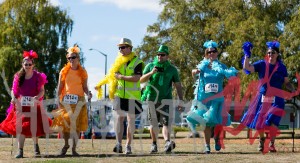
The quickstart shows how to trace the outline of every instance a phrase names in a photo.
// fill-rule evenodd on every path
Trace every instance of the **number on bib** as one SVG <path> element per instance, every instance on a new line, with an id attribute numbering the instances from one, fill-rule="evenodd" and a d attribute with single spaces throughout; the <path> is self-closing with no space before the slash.
<path id="1" fill-rule="evenodd" d="M 205 93 L 212 93 L 210 92 L 217 93 L 218 91 L 218 84 L 214 83 L 209 83 L 205 85 Z"/>
<path id="2" fill-rule="evenodd" d="M 34 101 L 33 97 L 27 96 L 22 96 L 21 99 L 21 106 L 34 106 Z"/>
<path id="3" fill-rule="evenodd" d="M 68 94 L 64 96 L 63 101 L 64 103 L 69 104 L 77 104 L 78 100 L 78 96 L 73 94 Z"/>

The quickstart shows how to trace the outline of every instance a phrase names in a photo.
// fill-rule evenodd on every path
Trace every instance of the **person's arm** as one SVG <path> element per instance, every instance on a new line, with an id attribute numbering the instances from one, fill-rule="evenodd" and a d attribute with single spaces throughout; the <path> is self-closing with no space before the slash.
<path id="1" fill-rule="evenodd" d="M 255 71 L 254 66 L 249 63 L 249 58 L 245 56 L 243 67 L 243 69 L 250 71 L 252 73 Z"/>
<path id="2" fill-rule="evenodd" d="M 84 81 L 83 85 L 83 89 L 86 95 L 88 96 L 88 100 L 90 100 L 92 97 L 92 95 L 88 88 L 87 83 L 87 79 L 88 81 L 87 77 Z"/>
<path id="3" fill-rule="evenodd" d="M 34 96 L 35 101 L 36 100 L 40 100 L 39 99 L 44 96 L 44 91 L 45 93 L 44 86 L 45 85 L 41 86 L 40 91 L 36 96 Z"/>
<path id="4" fill-rule="evenodd" d="M 285 86 L 290 92 L 294 92 L 295 90 L 294 86 L 291 84 L 287 76 L 286 78 L 285 76 L 284 81 Z"/>
<path id="5" fill-rule="evenodd" d="M 128 76 L 123 75 L 119 73 L 115 73 L 115 75 L 116 79 L 121 80 L 123 80 L 131 82 L 138 82 L 140 79 L 142 75 L 143 65 L 143 63 L 139 63 L 134 69 L 134 75 Z"/>
<path id="6" fill-rule="evenodd" d="M 140 82 L 143 83 L 148 81 L 152 75 L 156 73 L 158 70 L 154 67 L 151 71 L 145 74 L 140 78 Z"/>
<path id="7" fill-rule="evenodd" d="M 61 73 L 59 74 L 58 87 L 57 96 L 58 98 L 61 94 L 63 87 L 64 84 L 61 80 Z"/>
<path id="8" fill-rule="evenodd" d="M 192 76 L 195 77 L 195 75 L 199 74 L 201 71 L 198 69 L 193 69 L 192 72 Z"/>
<path id="9" fill-rule="evenodd" d="M 141 75 L 136 75 L 128 76 L 122 75 L 119 73 L 115 73 L 115 75 L 116 79 L 121 80 L 123 80 L 131 82 L 138 82 L 140 79 Z"/>
<path id="10" fill-rule="evenodd" d="M 181 82 L 175 82 L 174 85 L 177 91 L 177 92 L 179 99 L 179 100 L 183 100 L 183 94 Z"/>

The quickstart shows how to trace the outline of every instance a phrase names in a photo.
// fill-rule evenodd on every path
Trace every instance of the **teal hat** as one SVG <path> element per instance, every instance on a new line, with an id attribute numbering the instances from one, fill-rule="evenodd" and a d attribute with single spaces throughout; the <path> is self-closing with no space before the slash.
<path id="1" fill-rule="evenodd" d="M 159 49 L 158 49 L 157 53 L 164 53 L 168 55 L 169 55 L 169 48 L 168 47 L 164 45 L 160 45 Z"/>

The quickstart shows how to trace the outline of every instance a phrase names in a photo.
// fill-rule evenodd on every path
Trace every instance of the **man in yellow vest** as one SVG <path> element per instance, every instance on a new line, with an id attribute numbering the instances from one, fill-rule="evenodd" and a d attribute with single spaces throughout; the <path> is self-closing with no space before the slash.
<path id="1" fill-rule="evenodd" d="M 115 104 L 114 108 L 115 112 L 115 120 L 116 118 L 115 124 L 116 140 L 117 142 L 113 150 L 114 152 L 118 153 L 122 153 L 122 140 L 124 129 L 123 121 L 124 122 L 126 116 L 127 118 L 127 139 L 126 143 L 125 154 L 132 154 L 131 147 L 131 143 L 135 129 L 135 116 L 142 112 L 142 106 L 140 100 L 141 96 L 140 79 L 141 78 L 144 65 L 143 61 L 138 58 L 132 50 L 133 46 L 131 40 L 127 38 L 122 38 L 118 44 L 119 54 L 118 58 L 116 59 L 117 63 L 114 64 L 115 68 L 119 70 L 114 74 L 117 81 L 114 103 Z"/>
<path id="2" fill-rule="evenodd" d="M 182 88 L 178 72 L 175 66 L 170 63 L 168 59 L 169 57 L 169 50 L 167 46 L 161 45 L 158 50 L 154 61 L 148 64 L 143 71 L 143 75 L 140 80 L 143 83 L 148 82 L 147 86 L 143 93 L 142 100 L 148 102 L 148 117 L 151 125 L 150 129 L 150 133 L 152 138 L 152 144 L 151 148 L 150 153 L 158 153 L 157 144 L 157 140 L 159 129 L 158 122 L 163 126 L 162 131 L 163 136 L 165 141 L 164 152 L 171 152 L 175 147 L 175 143 L 170 140 L 170 136 L 171 124 L 174 118 L 174 108 L 172 105 L 172 85 L 174 84 L 178 94 L 179 100 L 183 100 Z M 178 108 L 179 111 L 183 111 L 183 107 L 179 105 Z M 165 101 L 169 101 L 168 103 Z"/>

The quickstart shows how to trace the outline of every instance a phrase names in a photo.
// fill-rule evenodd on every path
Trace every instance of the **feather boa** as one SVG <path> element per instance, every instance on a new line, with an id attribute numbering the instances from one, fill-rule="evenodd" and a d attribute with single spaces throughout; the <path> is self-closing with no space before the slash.
<path id="1" fill-rule="evenodd" d="M 61 82 L 65 82 L 66 76 L 71 68 L 71 64 L 68 62 L 63 68 L 61 71 Z M 82 80 L 81 79 L 82 85 L 86 78 L 88 77 L 86 72 L 79 63 L 78 66 L 78 72 L 77 70 L 78 76 L 80 76 Z M 65 92 L 63 88 L 60 96 L 60 99 L 62 99 L 62 98 L 65 94 Z"/>
<path id="2" fill-rule="evenodd" d="M 159 84 L 161 86 L 163 85 L 163 81 L 164 77 L 167 73 L 168 72 L 164 71 L 171 65 L 169 61 L 168 60 L 162 63 L 159 62 L 157 57 L 156 56 L 153 62 L 154 66 L 157 67 L 163 68 L 164 70 L 163 72 L 158 72 L 153 75 L 153 80 L 149 81 L 150 85 L 146 86 L 146 88 L 144 92 L 143 93 L 142 98 L 141 96 L 142 101 L 146 101 L 149 94 L 150 95 L 152 92 L 150 84 L 151 85 Z"/>
<path id="3" fill-rule="evenodd" d="M 131 52 L 131 53 L 125 56 L 124 56 L 119 52 L 118 51 L 118 55 L 114 63 L 110 69 L 108 74 L 105 77 L 105 78 L 100 81 L 96 86 L 98 92 L 97 94 L 97 98 L 100 99 L 101 99 L 103 95 L 103 90 L 102 92 L 101 86 L 105 84 L 109 84 L 109 97 L 111 100 L 114 99 L 114 95 L 116 91 L 117 84 L 117 80 L 115 77 L 115 73 L 119 71 L 121 67 L 121 66 L 130 61 L 135 57 L 135 53 Z"/>

